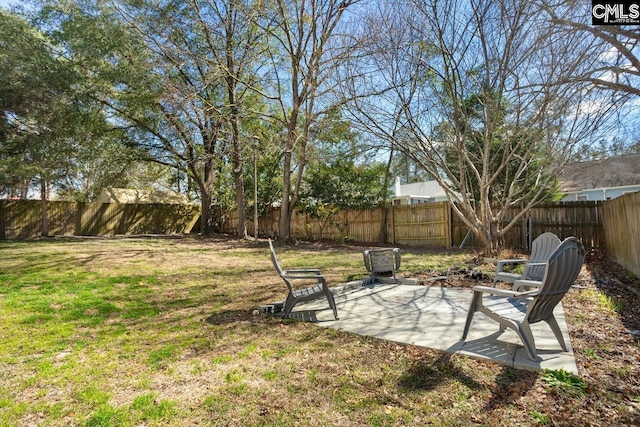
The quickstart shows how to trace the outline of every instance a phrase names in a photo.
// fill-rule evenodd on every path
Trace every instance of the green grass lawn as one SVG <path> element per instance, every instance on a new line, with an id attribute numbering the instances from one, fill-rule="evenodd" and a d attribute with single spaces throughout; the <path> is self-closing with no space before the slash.
<path id="1" fill-rule="evenodd" d="M 285 298 L 285 288 L 270 262 L 267 245 L 226 239 L 172 238 L 114 238 L 110 239 L 53 239 L 18 242 L 0 240 L 0 426 L 40 425 L 44 426 L 233 425 L 243 426 L 332 425 L 543 425 L 555 417 L 548 405 L 536 398 L 541 391 L 559 402 L 581 405 L 581 395 L 556 391 L 537 373 L 511 370 L 498 365 L 411 346 L 404 346 L 283 319 L 250 314 L 256 306 Z M 334 285 L 365 276 L 360 247 L 312 244 L 276 247 L 284 268 L 317 265 Z M 431 252 L 406 250 L 403 254 L 403 275 L 466 265 L 475 257 L 471 252 Z"/>

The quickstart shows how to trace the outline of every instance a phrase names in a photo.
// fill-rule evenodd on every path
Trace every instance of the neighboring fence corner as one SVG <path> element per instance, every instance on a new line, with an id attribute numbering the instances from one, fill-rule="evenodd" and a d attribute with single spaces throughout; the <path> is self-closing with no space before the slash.
<path id="1" fill-rule="evenodd" d="M 640 277 L 640 192 L 626 194 L 611 200 L 606 201 L 603 206 L 602 210 L 607 252 L 609 258 Z"/>

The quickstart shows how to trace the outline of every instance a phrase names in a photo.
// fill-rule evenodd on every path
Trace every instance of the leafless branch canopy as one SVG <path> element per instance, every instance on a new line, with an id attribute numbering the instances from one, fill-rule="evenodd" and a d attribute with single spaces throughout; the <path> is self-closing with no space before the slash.
<path id="1" fill-rule="evenodd" d="M 591 80 L 574 76 L 585 76 L 597 66 L 604 47 L 601 39 L 563 31 L 548 16 L 546 7 L 516 0 L 416 1 L 382 2 L 377 10 L 371 12 L 360 32 L 361 44 L 367 52 L 341 67 L 345 101 L 349 103 L 352 116 L 365 131 L 384 139 L 407 153 L 423 166 L 446 191 L 455 209 L 486 247 L 492 247 L 527 211 L 544 197 L 559 172 L 582 145 L 590 141 L 615 107 L 617 99 L 602 94 Z M 508 223 L 502 224 L 506 208 L 521 207 L 521 213 Z"/>

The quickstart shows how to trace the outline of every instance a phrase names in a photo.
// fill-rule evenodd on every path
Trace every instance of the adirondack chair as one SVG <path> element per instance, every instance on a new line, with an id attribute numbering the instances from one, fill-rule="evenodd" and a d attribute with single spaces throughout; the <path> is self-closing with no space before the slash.
<path id="1" fill-rule="evenodd" d="M 397 248 L 382 248 L 378 249 L 371 249 L 363 251 L 364 263 L 366 268 L 371 274 L 371 278 L 372 282 L 375 282 L 375 273 L 386 273 L 391 272 L 394 280 L 396 280 L 396 276 L 395 274 L 396 270 L 400 268 L 401 262 L 400 250 Z"/>
<path id="2" fill-rule="evenodd" d="M 532 243 L 531 255 L 529 259 L 516 259 L 498 260 L 493 285 L 495 287 L 497 282 L 504 282 L 513 283 L 518 280 L 523 279 L 528 279 L 536 281 L 541 281 L 545 271 L 545 264 L 548 258 L 561 243 L 560 239 L 554 233 L 546 232 L 537 237 Z M 524 269 L 522 274 L 511 273 L 503 271 L 503 267 L 510 264 L 525 264 Z"/>
<path id="3" fill-rule="evenodd" d="M 532 285 L 539 285 L 535 289 L 527 291 L 503 290 L 485 286 L 477 286 L 473 287 L 474 295 L 468 313 L 462 339 L 466 339 L 475 312 L 481 312 L 500 324 L 500 331 L 504 331 L 506 327 L 513 329 L 518 335 L 523 343 L 529 357 L 532 361 L 537 361 L 537 355 L 534 338 L 529 325 L 543 320 L 549 325 L 563 350 L 568 350 L 557 322 L 553 314 L 554 308 L 562 299 L 577 277 L 585 258 L 585 252 L 582 244 L 576 237 L 570 237 L 563 241 L 550 256 L 546 263 L 544 276 L 541 283 L 529 280 L 520 280 L 515 282 L 515 288 L 519 289 Z M 483 298 L 483 293 L 492 294 Z"/>
<path id="4" fill-rule="evenodd" d="M 284 307 L 284 317 L 288 317 L 295 305 L 301 302 L 314 300 L 326 297 L 329 304 L 333 311 L 335 319 L 338 319 L 338 315 L 333 294 L 328 287 L 325 277 L 321 273 L 319 269 L 303 269 L 283 270 L 276 255 L 272 241 L 269 239 L 270 252 L 272 261 L 278 273 L 287 286 L 289 292 L 286 299 Z M 292 282 L 296 280 L 316 283 L 308 288 L 296 289 Z"/>

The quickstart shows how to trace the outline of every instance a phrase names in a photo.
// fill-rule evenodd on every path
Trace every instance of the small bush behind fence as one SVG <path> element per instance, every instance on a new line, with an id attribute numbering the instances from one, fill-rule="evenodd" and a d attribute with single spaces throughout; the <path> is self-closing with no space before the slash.
<path id="1" fill-rule="evenodd" d="M 199 219 L 200 207 L 195 205 L 85 203 L 50 201 L 47 205 L 47 212 L 49 235 L 103 236 L 141 234 L 174 234 L 191 232 Z M 0 238 L 5 239 L 38 237 L 42 235 L 42 210 L 41 201 L 33 200 L 0 200 Z"/>

